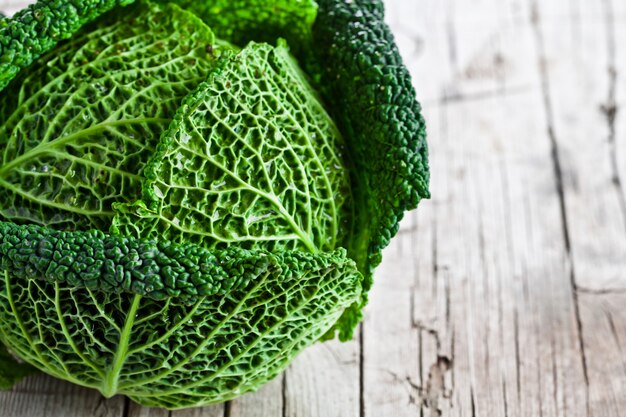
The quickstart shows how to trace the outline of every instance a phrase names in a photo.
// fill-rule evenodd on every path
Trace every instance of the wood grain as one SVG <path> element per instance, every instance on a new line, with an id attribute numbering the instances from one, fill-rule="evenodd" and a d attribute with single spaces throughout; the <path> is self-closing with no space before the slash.
<path id="1" fill-rule="evenodd" d="M 142 407 L 126 399 L 125 411 L 121 417 L 224 417 L 225 413 L 225 405 L 222 404 L 213 406 L 196 408 L 174 411 L 170 411 L 162 409 Z"/>
<path id="2" fill-rule="evenodd" d="M 283 375 L 270 382 L 263 387 L 255 394 L 249 394 L 227 404 L 225 417 L 252 417 L 275 416 L 282 416 L 284 408 L 284 396 L 285 376 Z"/>
<path id="3" fill-rule="evenodd" d="M 119 396 L 106 401 L 97 392 L 60 381 L 44 375 L 37 375 L 26 379 L 17 385 L 10 391 L 0 391 L 0 416 L 5 417 L 99 417 L 119 417 L 124 415 L 125 407 L 125 399 Z"/>
<path id="4" fill-rule="evenodd" d="M 609 417 L 626 415 L 626 115 L 621 107 L 626 101 L 626 3 L 621 0 L 387 0 L 387 17 L 411 73 L 429 124 L 433 198 L 403 220 L 400 233 L 385 252 L 363 324 L 351 343 L 321 343 L 304 352 L 281 377 L 254 393 L 223 405 L 177 412 L 143 408 L 119 397 L 104 401 L 97 393 L 41 376 L 29 378 L 9 392 L 0 392 L 0 417 L 53 416 L 160 417 L 352 417 L 457 416 Z M 23 1 L 0 1 L 0 10 L 11 12 L 21 7 Z"/>
<path id="5" fill-rule="evenodd" d="M 552 23 L 544 21 L 543 16 L 558 16 L 561 10 L 546 2 L 534 4 L 535 25 L 542 34 L 539 40 L 544 60 L 551 64 L 542 66 L 546 101 L 560 182 L 567 248 L 572 266 L 573 295 L 576 302 L 580 344 L 583 355 L 589 414 L 601 416 L 621 416 L 626 411 L 626 352 L 623 348 L 623 338 L 626 319 L 623 309 L 626 292 L 626 201 L 623 176 L 624 162 L 623 156 L 624 132 L 617 129 L 622 122 L 618 99 L 623 97 L 624 85 L 620 76 L 626 69 L 622 55 L 618 56 L 618 45 L 626 43 L 625 19 L 623 2 L 608 0 L 580 2 L 575 13 L 563 14 L 561 30 Z M 565 25 L 573 36 L 565 37 L 560 33 Z M 577 15 L 585 17 L 573 19 Z"/>

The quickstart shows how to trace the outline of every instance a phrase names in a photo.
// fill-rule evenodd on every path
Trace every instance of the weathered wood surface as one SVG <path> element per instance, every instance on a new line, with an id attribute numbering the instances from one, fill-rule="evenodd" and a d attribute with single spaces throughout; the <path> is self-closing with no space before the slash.
<path id="1" fill-rule="evenodd" d="M 96 393 L 40 376 L 28 379 L 9 392 L 0 393 L 0 417 L 61 416 L 151 417 L 232 416 L 338 417 L 471 416 L 626 416 L 626 117 L 621 107 L 626 104 L 626 2 L 619 0 L 387 0 L 388 17 L 415 82 L 429 125 L 433 199 L 405 218 L 400 233 L 385 254 L 361 331 L 347 344 L 332 342 L 314 346 L 302 355 L 285 374 L 258 392 L 222 406 L 172 413 L 138 407 L 121 398 L 104 400 Z M 11 12 L 22 6 L 22 1 L 0 0 L 0 9 Z"/>

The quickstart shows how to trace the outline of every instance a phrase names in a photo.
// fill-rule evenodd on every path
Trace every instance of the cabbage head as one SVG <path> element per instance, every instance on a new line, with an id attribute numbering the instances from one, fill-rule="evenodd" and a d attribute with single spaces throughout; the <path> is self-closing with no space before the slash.
<path id="1" fill-rule="evenodd" d="M 428 171 L 423 119 L 407 72 L 402 63 L 378 1 L 348 2 L 333 0 L 225 1 L 42 0 L 11 17 L 0 19 L 0 343 L 0 389 L 37 370 L 97 390 L 107 397 L 122 393 L 142 405 L 176 409 L 226 401 L 257 388 L 283 371 L 303 349 L 315 342 L 335 337 L 348 341 L 360 318 L 381 252 L 395 233 L 403 213 L 428 196 Z"/>

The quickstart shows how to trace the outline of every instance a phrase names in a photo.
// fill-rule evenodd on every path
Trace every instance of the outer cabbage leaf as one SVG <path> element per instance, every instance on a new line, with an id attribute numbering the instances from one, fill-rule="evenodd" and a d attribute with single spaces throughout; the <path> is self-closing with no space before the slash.
<path id="1" fill-rule="evenodd" d="M 0 18 L 0 92 L 23 69 L 31 65 L 35 60 L 55 46 L 59 41 L 70 38 L 84 25 L 116 6 L 129 4 L 134 0 L 75 0 L 71 1 L 63 0 L 40 0 L 20 11 L 11 18 Z"/>
<path id="2" fill-rule="evenodd" d="M 41 56 L 56 46 L 59 41 L 69 39 L 80 30 L 82 26 L 92 21 L 113 8 L 130 4 L 135 0 L 40 0 L 20 11 L 11 18 L 4 18 L 0 12 L 0 92 L 23 69 L 28 67 Z M 307 50 L 310 44 L 311 28 L 316 16 L 317 4 L 312 0 L 279 0 L 275 1 L 255 0 L 173 0 L 206 20 L 209 25 L 215 25 L 218 29 L 218 34 L 233 42 L 243 45 L 252 40 L 274 42 L 279 36 L 289 40 L 293 46 Z M 156 0 L 167 4 L 168 0 Z"/>
<path id="3" fill-rule="evenodd" d="M 201 17 L 215 32 L 217 36 L 241 46 L 245 45 L 250 41 L 275 43 L 278 38 L 285 38 L 294 49 L 298 51 L 310 45 L 312 27 L 317 15 L 317 3 L 313 0 L 277 0 L 271 1 L 261 0 L 175 0 L 176 3 Z"/>
<path id="4" fill-rule="evenodd" d="M 382 0 L 319 0 L 319 15 L 314 26 L 314 48 L 315 59 L 309 66 L 309 71 L 320 76 L 320 88 L 331 107 L 331 111 L 343 133 L 354 165 L 352 176 L 355 204 L 354 231 L 348 245 L 349 253 L 364 275 L 364 301 L 352 309 L 342 318 L 345 328 L 354 328 L 361 319 L 361 309 L 367 301 L 367 292 L 372 286 L 374 269 L 382 261 L 382 251 L 397 232 L 405 211 L 414 209 L 422 199 L 430 196 L 428 188 L 429 180 L 428 153 L 425 124 L 409 73 L 402 60 L 390 29 L 384 22 L 384 9 Z M 350 332 L 339 335 L 344 339 L 350 339 Z"/>
<path id="5" fill-rule="evenodd" d="M 183 98 L 205 79 L 216 60 L 213 55 L 214 36 L 206 25 L 190 13 L 174 5 L 160 6 L 141 4 L 107 15 L 38 61 L 36 65 L 21 73 L 0 98 L 0 218 L 20 222 L 31 222 L 68 229 L 108 228 L 112 214 L 111 203 L 131 200 L 140 194 L 141 172 L 147 160 L 154 151 L 160 135 L 168 126 Z"/>
<path id="6" fill-rule="evenodd" d="M 301 350 L 314 342 L 332 326 L 344 310 L 359 297 L 361 275 L 343 250 L 321 254 L 294 252 L 273 253 L 235 249 L 212 252 L 197 246 L 107 236 L 100 232 L 63 232 L 37 226 L 20 226 L 0 221 L 0 339 L 21 357 L 51 375 L 100 390 L 105 396 L 124 394 L 140 404 L 173 409 L 224 401 L 255 389 L 282 371 Z"/>
<path id="7" fill-rule="evenodd" d="M 262 248 L 272 250 L 298 249 L 313 252 L 333 250 L 345 237 L 349 194 L 349 175 L 343 160 L 343 141 L 336 127 L 326 112 L 283 43 L 275 48 L 265 44 L 251 44 L 238 54 L 224 58 L 219 68 L 184 102 L 170 128 L 163 136 L 156 153 L 145 169 L 144 200 L 134 204 L 115 206 L 121 213 L 115 218 L 113 229 L 116 234 L 181 242 L 193 242 L 202 246 L 220 248 L 232 244 L 245 248 Z"/>

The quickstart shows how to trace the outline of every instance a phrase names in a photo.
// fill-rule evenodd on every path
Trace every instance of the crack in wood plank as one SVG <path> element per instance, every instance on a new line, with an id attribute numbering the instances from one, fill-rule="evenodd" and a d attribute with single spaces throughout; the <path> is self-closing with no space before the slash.
<path id="1" fill-rule="evenodd" d="M 543 33 L 541 26 L 540 15 L 537 0 L 529 0 L 531 9 L 531 23 L 534 31 L 538 66 L 541 82 L 541 87 L 544 109 L 547 125 L 547 132 L 550 143 L 553 166 L 561 214 L 563 237 L 570 268 L 570 280 L 577 331 L 579 350 L 585 384 L 585 400 L 587 417 L 591 415 L 590 394 L 590 385 L 584 341 L 583 328 L 575 276 L 574 266 L 572 260 L 571 245 L 563 181 L 563 174 L 559 152 L 559 147 L 555 130 L 549 75 L 547 68 Z"/>
<path id="2" fill-rule="evenodd" d="M 476 408 L 476 404 L 474 391 L 473 387 L 470 387 L 471 408 L 471 416 L 473 417 L 477 417 Z"/>
<path id="3" fill-rule="evenodd" d="M 518 404 L 522 401 L 521 388 L 521 358 L 520 351 L 519 328 L 519 321 L 517 307 L 514 310 L 514 337 L 515 345 L 514 343 L 515 355 L 516 379 L 516 388 Z"/>
<path id="4" fill-rule="evenodd" d="M 616 65 L 615 18 L 613 8 L 610 0 L 601 0 L 604 7 L 604 19 L 606 35 L 607 58 L 608 88 L 606 102 L 600 106 L 600 111 L 605 115 L 608 131 L 609 155 L 613 177 L 612 180 L 620 207 L 623 222 L 626 227 L 626 196 L 618 165 L 616 136 L 616 118 L 619 108 L 616 101 L 616 92 L 618 84 L 618 73 Z"/>
<path id="5" fill-rule="evenodd" d="M 287 417 L 288 413 L 287 412 L 288 399 L 287 390 L 287 377 L 288 373 L 286 372 L 285 371 L 281 377 L 281 389 L 282 411 L 282 417 Z"/>
<path id="6" fill-rule="evenodd" d="M 391 376 L 392 380 L 406 387 L 407 394 L 408 400 L 408 404 L 417 404 L 417 397 L 422 397 L 422 388 L 416 383 L 407 375 L 403 377 L 399 374 L 391 370 L 387 369 L 380 369 L 385 373 L 390 376 Z M 417 396 L 413 394 L 417 392 Z"/>
<path id="7" fill-rule="evenodd" d="M 445 374 L 452 368 L 452 361 L 448 357 L 438 355 L 436 361 L 431 365 L 423 396 L 423 401 L 424 405 L 431 410 L 431 416 L 440 416 L 442 412 L 439 406 L 439 401 L 443 398 L 450 398 L 451 393 L 446 392 L 445 387 Z"/>
<path id="8" fill-rule="evenodd" d="M 130 415 L 130 399 L 127 397 L 125 397 L 124 400 L 122 415 L 122 417 L 129 417 Z"/>
<path id="9" fill-rule="evenodd" d="M 502 382 L 502 390 L 504 409 L 504 417 L 508 417 L 509 414 L 508 409 L 507 391 L 506 386 L 506 382 L 504 379 Z"/>
<path id="10" fill-rule="evenodd" d="M 626 294 L 626 288 L 601 288 L 601 289 L 581 287 L 582 286 L 577 286 L 576 289 L 577 292 L 580 293 L 595 295 L 621 294 Z"/>
<path id="11" fill-rule="evenodd" d="M 359 351 L 359 381 L 358 385 L 359 391 L 359 417 L 365 417 L 365 402 L 364 385 L 365 387 L 364 379 L 365 375 L 364 374 L 364 324 L 360 323 L 358 329 Z"/>
<path id="12" fill-rule="evenodd" d="M 110 415 L 109 402 L 105 397 L 100 397 L 97 402 L 93 408 L 91 415 L 94 417 L 105 417 Z M 128 417 L 127 404 L 128 399 L 124 398 L 124 407 L 122 413 L 123 417 Z"/>
<path id="13" fill-rule="evenodd" d="M 438 330 L 429 327 L 418 321 L 412 323 L 412 326 L 420 331 L 420 335 L 429 335 L 434 339 L 437 352 L 436 360 L 429 368 L 428 376 L 425 385 L 421 387 L 416 384 L 407 376 L 406 379 L 407 383 L 417 390 L 422 398 L 422 406 L 431 410 L 431 415 L 441 415 L 441 410 L 439 406 L 440 399 L 449 399 L 453 393 L 453 389 L 446 390 L 445 385 L 445 373 L 452 371 L 453 362 L 453 358 L 441 353 L 442 345 Z M 421 353 L 420 349 L 420 363 L 422 363 Z M 423 368 L 419 373 L 423 376 Z M 400 380 L 397 374 L 393 374 Z"/>

